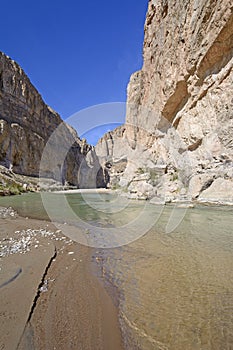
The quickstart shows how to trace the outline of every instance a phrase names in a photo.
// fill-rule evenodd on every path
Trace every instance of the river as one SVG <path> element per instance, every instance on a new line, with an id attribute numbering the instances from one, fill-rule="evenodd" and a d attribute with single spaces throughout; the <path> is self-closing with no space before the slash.
<path id="1" fill-rule="evenodd" d="M 95 194 L 69 194 L 65 195 L 66 202 L 60 201 L 61 194 L 48 194 L 47 202 L 52 209 L 49 215 L 53 220 L 67 225 L 74 224 L 74 214 L 80 219 L 78 225 L 88 225 L 88 236 L 93 234 L 91 230 L 95 231 L 95 240 L 90 239 L 91 245 L 95 247 L 95 256 L 100 263 L 104 277 L 117 289 L 120 321 L 125 343 L 127 349 L 163 350 L 167 349 L 176 350 L 202 349 L 207 350 L 222 350 L 233 349 L 233 250 L 232 207 L 223 207 L 197 206 L 187 210 L 176 208 L 179 220 L 169 232 L 165 229 L 174 210 L 174 205 L 162 207 L 139 201 L 131 201 L 108 194 L 101 195 Z M 41 219 L 49 219 L 39 194 L 27 194 L 19 196 L 0 198 L 0 206 L 11 206 L 18 211 L 20 215 Z M 112 233 L 115 239 L 104 239 Z M 103 236 L 98 241 L 98 233 Z"/>

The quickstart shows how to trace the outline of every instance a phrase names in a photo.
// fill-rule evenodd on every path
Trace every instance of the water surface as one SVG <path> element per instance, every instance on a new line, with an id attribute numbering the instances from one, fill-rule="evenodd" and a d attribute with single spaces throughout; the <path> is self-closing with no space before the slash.
<path id="1" fill-rule="evenodd" d="M 96 255 L 104 260 L 102 265 L 104 276 L 117 287 L 119 294 L 120 321 L 127 349 L 162 349 L 187 350 L 192 349 L 215 350 L 222 350 L 233 349 L 233 251 L 232 208 L 224 207 L 199 207 L 188 209 L 179 226 L 169 234 L 165 233 L 167 223 L 171 215 L 173 206 L 163 208 L 156 206 L 150 205 L 145 208 L 151 219 L 155 224 L 147 233 L 129 245 L 113 249 L 96 249 Z M 101 198 L 93 194 L 88 198 L 97 205 L 98 210 L 87 204 L 80 194 L 67 195 L 67 202 L 84 221 L 91 223 L 95 227 L 122 227 L 122 234 L 126 234 L 124 226 L 127 222 L 137 217 L 140 213 L 144 204 L 140 202 L 132 202 L 122 210 L 115 198 L 108 194 L 104 194 Z M 0 198 L 0 205 L 10 205 L 22 215 L 37 218 L 47 219 L 47 215 L 42 205 L 39 194 L 26 194 L 28 195 Z M 51 205 L 54 209 L 54 216 L 59 220 L 69 220 L 69 208 L 59 208 L 58 195 L 51 195 Z M 106 203 L 110 210 L 105 212 Z"/>

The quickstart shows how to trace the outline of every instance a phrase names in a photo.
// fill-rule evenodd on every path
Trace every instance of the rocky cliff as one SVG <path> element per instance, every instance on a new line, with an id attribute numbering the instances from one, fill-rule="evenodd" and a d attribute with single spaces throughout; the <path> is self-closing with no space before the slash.
<path id="1" fill-rule="evenodd" d="M 104 186 L 104 178 L 94 150 L 84 140 L 80 140 L 75 131 L 61 120 L 60 116 L 44 103 L 40 95 L 18 64 L 3 53 L 0 53 L 0 164 L 14 173 L 34 177 L 42 176 L 46 178 L 52 178 L 64 184 L 65 182 L 82 187 L 87 187 Z M 87 185 L 87 172 L 89 181 Z M 44 151 L 47 145 L 47 152 Z"/>
<path id="2" fill-rule="evenodd" d="M 110 186 L 122 188 L 132 198 L 152 198 L 164 201 L 194 199 L 205 201 L 233 202 L 233 167 L 233 74 L 232 70 L 233 60 L 233 6 L 229 0 L 150 0 L 145 24 L 144 61 L 142 70 L 132 75 L 128 88 L 126 125 L 106 135 L 99 141 L 95 151 L 109 170 L 110 176 Z"/>

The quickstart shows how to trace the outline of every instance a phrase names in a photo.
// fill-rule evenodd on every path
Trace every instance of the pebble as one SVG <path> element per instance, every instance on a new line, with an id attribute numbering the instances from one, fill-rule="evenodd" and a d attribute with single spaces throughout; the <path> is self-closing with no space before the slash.
<path id="1" fill-rule="evenodd" d="M 47 286 L 42 286 L 40 289 L 41 292 L 43 293 L 48 291 L 48 290 Z"/>
<path id="2" fill-rule="evenodd" d="M 34 229 L 26 229 L 28 230 L 16 231 L 17 237 L 15 238 L 10 237 L 8 238 L 3 238 L 0 242 L 0 258 L 13 254 L 24 254 L 30 251 L 31 247 L 38 248 L 40 243 L 38 239 L 39 237 L 50 238 L 51 240 L 62 241 L 67 245 L 71 244 L 72 240 L 68 241 L 66 236 L 61 238 L 57 237 L 55 233 L 51 231 L 48 231 L 44 229 L 32 230 Z M 74 252 L 70 252 L 70 254 L 74 254 Z M 50 244 L 50 242 L 47 243 Z"/>
<path id="3" fill-rule="evenodd" d="M 52 240 L 61 241 L 67 245 L 72 245 L 73 241 L 64 236 L 58 237 L 58 236 L 62 231 L 57 229 L 55 232 L 48 230 L 49 224 L 46 224 L 47 229 L 39 229 L 35 230 L 30 228 L 26 230 L 18 231 L 20 230 L 14 231 L 17 236 L 16 238 L 11 237 L 3 238 L 0 242 L 0 258 L 8 256 L 12 254 L 24 254 L 30 251 L 31 247 L 38 248 L 40 243 L 39 238 L 42 237 L 48 238 Z M 6 208 L 4 207 L 0 207 L 0 218 L 18 217 L 17 212 L 10 207 Z M 74 254 L 74 252 L 70 252 L 67 254 Z M 28 217 L 24 218 L 28 220 Z M 61 249 L 63 254 L 62 248 Z M 50 244 L 50 242 L 47 243 Z"/>
<path id="4" fill-rule="evenodd" d="M 13 217 L 17 217 L 17 212 L 15 211 L 10 207 L 6 208 L 2 207 L 0 207 L 0 218 L 6 218 Z"/>

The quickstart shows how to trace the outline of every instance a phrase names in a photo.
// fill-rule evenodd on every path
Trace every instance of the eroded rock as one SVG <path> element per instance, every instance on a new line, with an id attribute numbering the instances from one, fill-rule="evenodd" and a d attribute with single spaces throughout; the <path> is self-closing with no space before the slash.
<path id="1" fill-rule="evenodd" d="M 101 139 L 96 148 L 97 155 L 101 155 L 103 163 L 108 159 L 112 165 L 110 172 L 110 183 L 124 185 L 124 190 L 128 189 L 136 175 L 139 168 L 146 173 L 148 166 L 153 167 L 163 166 L 164 173 L 156 173 L 157 180 L 153 185 L 160 196 L 174 200 L 181 197 L 183 193 L 190 194 L 193 199 L 203 192 L 203 187 L 217 177 L 232 179 L 233 141 L 233 75 L 232 71 L 233 63 L 233 10 L 228 0 L 218 1 L 194 1 L 150 0 L 145 25 L 144 52 L 144 63 L 141 71 L 134 73 L 131 78 L 128 87 L 127 112 L 125 125 L 106 135 Z M 127 165 L 123 173 L 116 176 L 114 169 L 114 161 L 122 156 L 121 151 L 127 159 Z M 146 183 L 152 184 L 149 178 Z"/>
<path id="2" fill-rule="evenodd" d="M 58 114 L 45 104 L 40 95 L 21 68 L 17 63 L 4 54 L 0 52 L 0 164 L 14 173 L 34 177 L 40 176 L 53 179 L 63 184 L 67 183 L 81 187 L 86 185 L 83 179 L 82 172 L 88 173 L 89 177 L 93 180 L 89 186 L 96 187 L 106 184 L 102 173 L 94 149 L 83 140 L 79 138 L 75 130 L 65 123 L 62 120 Z M 50 145 L 45 153 L 45 146 Z M 43 162 L 41 160 L 44 153 Z"/>

